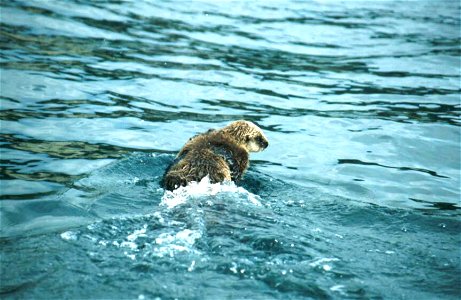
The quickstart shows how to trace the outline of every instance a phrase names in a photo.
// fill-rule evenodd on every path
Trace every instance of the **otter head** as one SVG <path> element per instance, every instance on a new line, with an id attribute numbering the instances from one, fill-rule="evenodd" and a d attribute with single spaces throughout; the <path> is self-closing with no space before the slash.
<path id="1" fill-rule="evenodd" d="M 238 120 L 231 123 L 219 131 L 225 134 L 249 152 L 258 152 L 264 150 L 268 145 L 268 141 L 261 129 L 258 126 L 251 122 L 242 120 Z"/>

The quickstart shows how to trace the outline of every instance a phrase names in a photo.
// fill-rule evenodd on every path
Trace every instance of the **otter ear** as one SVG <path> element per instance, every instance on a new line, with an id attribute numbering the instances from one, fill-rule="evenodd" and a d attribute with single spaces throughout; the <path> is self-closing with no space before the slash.
<path id="1" fill-rule="evenodd" d="M 248 142 L 249 142 L 251 138 L 249 137 L 251 136 L 247 135 L 245 137 L 245 141 Z"/>

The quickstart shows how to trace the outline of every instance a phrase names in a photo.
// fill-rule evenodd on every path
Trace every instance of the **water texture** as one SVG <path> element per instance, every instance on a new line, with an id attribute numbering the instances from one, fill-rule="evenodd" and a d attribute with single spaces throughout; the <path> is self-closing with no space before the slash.
<path id="1" fill-rule="evenodd" d="M 458 1 L 308 1 L 296 2 L 262 1 L 1 1 L 0 16 L 1 175 L 0 188 L 0 298 L 7 299 L 455 299 L 461 298 L 460 139 L 461 112 L 460 95 L 460 5 Z M 271 144 L 264 152 L 251 154 L 251 166 L 240 186 L 233 184 L 211 184 L 206 180 L 171 193 L 160 188 L 160 178 L 181 146 L 194 134 L 223 126 L 237 118 L 256 122 L 265 132 Z"/>

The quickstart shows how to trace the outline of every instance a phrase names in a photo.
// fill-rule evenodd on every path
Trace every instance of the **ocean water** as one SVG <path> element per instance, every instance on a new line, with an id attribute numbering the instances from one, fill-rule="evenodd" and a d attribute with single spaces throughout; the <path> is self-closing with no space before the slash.
<path id="1" fill-rule="evenodd" d="M 0 188 L 0 294 L 2 299 L 457 299 L 461 297 L 460 109 L 460 1 L 163 1 L 17 0 L 0 2 L 1 183 Z M 165 192 L 158 183 L 180 147 L 193 135 L 240 119 L 254 121 L 263 129 L 271 145 L 263 152 L 250 154 L 251 165 L 241 184 L 211 184 L 206 179 L 174 192 Z"/>

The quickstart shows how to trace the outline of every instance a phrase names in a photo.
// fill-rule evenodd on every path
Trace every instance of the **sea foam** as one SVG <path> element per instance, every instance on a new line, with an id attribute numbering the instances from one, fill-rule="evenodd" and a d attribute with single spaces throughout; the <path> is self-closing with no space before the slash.
<path id="1" fill-rule="evenodd" d="M 234 182 L 211 183 L 208 175 L 199 182 L 190 182 L 187 186 L 179 188 L 173 191 L 165 191 L 160 204 L 169 208 L 173 208 L 179 205 L 186 203 L 188 199 L 206 196 L 214 196 L 220 193 L 224 193 L 237 194 L 240 199 L 246 199 L 250 203 L 257 206 L 261 206 L 260 197 L 249 192 L 242 187 L 236 186 Z"/>

